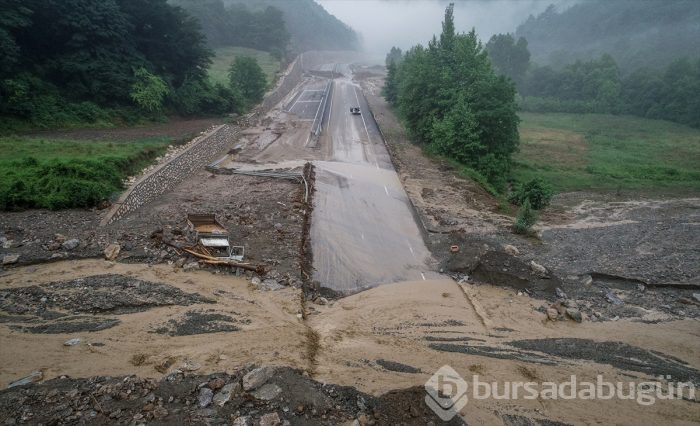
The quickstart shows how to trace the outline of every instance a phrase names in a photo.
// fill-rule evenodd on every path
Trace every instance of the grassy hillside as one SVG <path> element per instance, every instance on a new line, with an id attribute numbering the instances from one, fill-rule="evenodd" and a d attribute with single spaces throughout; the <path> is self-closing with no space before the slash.
<path id="1" fill-rule="evenodd" d="M 553 185 L 557 191 L 588 190 L 610 190 L 627 189 L 655 191 L 700 191 L 700 130 L 664 121 L 631 117 L 594 114 L 521 113 L 521 150 L 514 157 L 517 163 L 514 173 L 517 181 L 525 181 L 539 175 Z"/>
<path id="2" fill-rule="evenodd" d="M 228 71 L 231 64 L 236 56 L 243 55 L 254 57 L 265 73 L 268 79 L 268 84 L 273 82 L 276 74 L 280 69 L 280 62 L 273 57 L 270 53 L 263 51 L 241 47 L 223 47 L 215 49 L 215 56 L 209 70 L 209 76 L 212 81 L 228 85 L 229 83 Z"/>
<path id="3" fill-rule="evenodd" d="M 0 210 L 12 210 L 28 208 L 43 208 L 56 209 L 76 207 L 91 207 L 122 189 L 122 181 L 131 174 L 136 173 L 164 152 L 171 139 L 160 137 L 143 139 L 131 142 L 52 140 L 14 136 L 12 137 L 0 137 L 0 149 L 3 153 L 0 163 Z"/>

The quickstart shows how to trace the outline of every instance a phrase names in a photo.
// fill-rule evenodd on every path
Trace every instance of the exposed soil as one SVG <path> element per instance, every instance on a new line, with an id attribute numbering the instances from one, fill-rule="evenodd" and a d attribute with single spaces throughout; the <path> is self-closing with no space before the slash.
<path id="1" fill-rule="evenodd" d="M 0 215 L 0 236 L 4 239 L 6 248 L 0 248 L 0 258 L 9 255 L 20 255 L 16 264 L 1 266 L 3 268 L 69 259 L 102 257 L 104 249 L 111 243 L 118 243 L 122 249 L 117 260 L 127 262 L 170 263 L 180 266 L 197 260 L 162 242 L 166 240 L 181 245 L 192 245 L 196 240 L 188 228 L 186 218 L 188 213 L 214 213 L 230 232 L 232 244 L 245 246 L 245 261 L 265 267 L 268 277 L 286 285 L 301 285 L 301 257 L 299 250 L 306 211 L 303 201 L 304 187 L 294 182 L 270 178 L 235 175 L 215 175 L 202 170 L 138 212 L 108 226 L 100 227 L 99 223 L 106 211 L 92 210 L 70 210 L 54 212 L 45 210 L 30 210 L 22 212 L 6 212 Z M 73 239 L 78 239 L 78 246 L 68 249 L 63 243 Z"/>

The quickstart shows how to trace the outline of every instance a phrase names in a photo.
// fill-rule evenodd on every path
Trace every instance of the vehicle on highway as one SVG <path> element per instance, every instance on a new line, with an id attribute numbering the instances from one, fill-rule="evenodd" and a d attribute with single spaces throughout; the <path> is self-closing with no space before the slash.
<path id="1" fill-rule="evenodd" d="M 360 109 L 359 107 L 351 107 L 350 110 L 351 114 L 355 115 L 359 115 L 361 114 Z"/>

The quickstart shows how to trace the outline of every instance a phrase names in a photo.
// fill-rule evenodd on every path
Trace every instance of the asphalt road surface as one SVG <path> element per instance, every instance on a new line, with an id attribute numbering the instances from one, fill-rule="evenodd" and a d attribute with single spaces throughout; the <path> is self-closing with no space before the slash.
<path id="1" fill-rule="evenodd" d="M 334 79 L 328 107 L 324 109 L 321 144 L 331 147 L 330 161 L 316 161 L 316 188 L 311 230 L 314 272 L 313 280 L 339 293 L 348 294 L 386 283 L 433 279 L 438 275 L 429 271 L 430 254 L 425 246 L 406 194 L 392 165 L 378 128 L 369 110 L 361 90 L 351 79 L 351 71 L 347 65 L 326 66 L 322 69 L 336 69 L 344 76 Z M 359 106 L 362 114 L 352 115 L 349 108 Z"/>

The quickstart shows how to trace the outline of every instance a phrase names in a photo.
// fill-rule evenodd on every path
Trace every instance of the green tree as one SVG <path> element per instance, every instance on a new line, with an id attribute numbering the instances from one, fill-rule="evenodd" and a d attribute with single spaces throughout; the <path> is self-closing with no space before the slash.
<path id="1" fill-rule="evenodd" d="M 382 93 L 385 98 L 391 105 L 395 105 L 397 102 L 397 91 L 398 91 L 396 78 L 397 66 L 393 61 L 388 63 L 387 70 L 387 75 L 383 89 Z"/>
<path id="2" fill-rule="evenodd" d="M 134 72 L 136 80 L 131 88 L 130 97 L 139 108 L 148 112 L 159 112 L 163 106 L 163 102 L 169 91 L 167 86 L 163 79 L 150 73 L 144 68 L 139 68 Z"/>
<path id="3" fill-rule="evenodd" d="M 548 206 L 553 195 L 552 187 L 538 177 L 531 180 L 519 186 L 517 190 L 513 192 L 509 198 L 509 201 L 517 205 L 524 205 L 527 201 L 534 210 L 539 210 Z"/>
<path id="4" fill-rule="evenodd" d="M 394 64 L 398 64 L 402 59 L 403 54 L 401 49 L 397 47 L 393 46 L 390 50 L 385 59 L 385 64 L 388 68 L 392 63 Z"/>
<path id="5" fill-rule="evenodd" d="M 235 58 L 229 70 L 229 75 L 231 87 L 242 97 L 246 106 L 249 107 L 262 100 L 267 86 L 267 82 L 264 73 L 254 58 L 247 56 L 240 56 Z"/>
<path id="6" fill-rule="evenodd" d="M 513 228 L 514 232 L 520 234 L 526 234 L 530 232 L 532 226 L 536 223 L 538 218 L 536 212 L 532 208 L 530 204 L 529 200 L 526 199 L 518 211 L 515 222 Z"/>
<path id="7" fill-rule="evenodd" d="M 521 37 L 516 42 L 514 38 L 511 34 L 498 34 L 493 35 L 485 47 L 488 52 L 491 59 L 492 63 L 498 72 L 511 78 L 519 88 L 522 83 L 529 66 L 530 57 L 530 53 L 527 47 L 527 40 Z"/>

